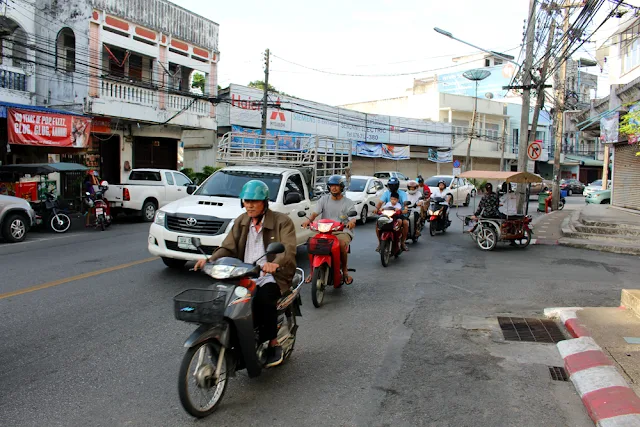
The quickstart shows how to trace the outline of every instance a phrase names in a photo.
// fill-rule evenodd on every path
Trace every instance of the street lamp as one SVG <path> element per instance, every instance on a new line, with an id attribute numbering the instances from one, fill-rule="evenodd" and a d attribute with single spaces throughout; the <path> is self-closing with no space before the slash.
<path id="1" fill-rule="evenodd" d="M 519 64 L 508 57 L 496 52 L 481 48 L 463 40 L 457 38 L 452 35 L 452 33 L 436 27 L 433 29 L 440 34 L 475 48 L 479 50 L 500 58 L 504 60 L 512 63 L 518 66 L 521 66 Z"/>
<path id="2" fill-rule="evenodd" d="M 478 89 L 478 82 L 486 78 L 492 74 L 488 71 L 483 69 L 476 69 L 472 70 L 469 70 L 463 73 L 463 77 L 467 79 L 475 82 L 475 88 L 474 107 L 471 130 L 470 133 L 465 162 L 465 171 L 468 171 L 470 166 L 471 148 L 473 137 L 475 130 L 475 126 L 477 114 L 477 107 L 478 99 L 477 95 Z"/>

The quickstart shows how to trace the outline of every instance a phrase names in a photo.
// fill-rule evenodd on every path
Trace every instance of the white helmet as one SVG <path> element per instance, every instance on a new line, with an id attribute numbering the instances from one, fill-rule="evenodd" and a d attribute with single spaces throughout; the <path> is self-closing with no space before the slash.
<path id="1" fill-rule="evenodd" d="M 407 182 L 408 193 L 412 195 L 416 194 L 418 186 L 418 184 L 415 180 L 411 180 Z M 410 187 L 415 187 L 414 189 L 410 189 Z"/>

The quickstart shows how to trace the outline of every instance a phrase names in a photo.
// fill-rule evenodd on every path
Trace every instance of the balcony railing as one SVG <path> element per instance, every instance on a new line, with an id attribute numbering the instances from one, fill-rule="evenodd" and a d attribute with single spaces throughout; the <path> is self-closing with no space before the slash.
<path id="1" fill-rule="evenodd" d="M 9 89 L 19 91 L 27 91 L 27 80 L 25 74 L 7 70 L 0 70 L 0 88 Z"/>
<path id="2" fill-rule="evenodd" d="M 211 103 L 205 99 L 198 99 L 194 102 L 194 98 L 175 94 L 168 94 L 167 110 L 180 111 L 184 110 L 200 116 L 210 116 Z"/>
<path id="3" fill-rule="evenodd" d="M 147 106 L 155 107 L 158 105 L 157 94 L 157 90 L 148 89 L 114 81 L 102 80 L 101 83 L 101 87 L 100 96 L 106 99 L 113 99 L 129 103 Z"/>

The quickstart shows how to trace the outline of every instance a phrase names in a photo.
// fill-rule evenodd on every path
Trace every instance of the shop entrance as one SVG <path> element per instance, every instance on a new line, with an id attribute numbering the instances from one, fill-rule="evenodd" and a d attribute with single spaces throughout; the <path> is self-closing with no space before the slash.
<path id="1" fill-rule="evenodd" d="M 121 182 L 120 165 L 120 139 L 119 135 L 101 136 L 96 140 L 99 142 L 100 164 L 100 177 L 110 183 L 117 183 Z"/>
<path id="2" fill-rule="evenodd" d="M 175 139 L 147 137 L 135 137 L 133 153 L 133 168 L 151 168 L 177 170 L 177 145 L 178 141 Z"/>

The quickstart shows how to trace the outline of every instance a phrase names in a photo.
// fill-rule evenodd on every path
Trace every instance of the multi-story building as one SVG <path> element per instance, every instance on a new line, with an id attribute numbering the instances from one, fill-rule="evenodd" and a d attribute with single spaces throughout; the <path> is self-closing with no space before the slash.
<path id="1" fill-rule="evenodd" d="M 12 111 L 35 111 L 37 123 L 54 120 L 59 126 L 55 138 L 42 130 L 37 142 L 9 132 L 8 148 L 3 142 L 0 154 L 7 163 L 29 163 L 46 162 L 49 154 L 82 163 L 99 171 L 102 177 L 118 183 L 132 167 L 150 167 L 176 169 L 186 163 L 205 165 L 209 154 L 212 165 L 217 126 L 214 107 L 208 99 L 217 95 L 218 33 L 218 24 L 165 0 L 80 0 L 73 2 L 39 0 L 35 8 L 32 2 L 16 0 L 1 3 L 2 61 L 0 68 L 0 97 L 5 113 L 13 122 L 25 116 L 12 116 Z M 195 95 L 191 89 L 194 74 L 204 75 L 203 95 Z M 49 117 L 58 114 L 58 121 Z"/>

